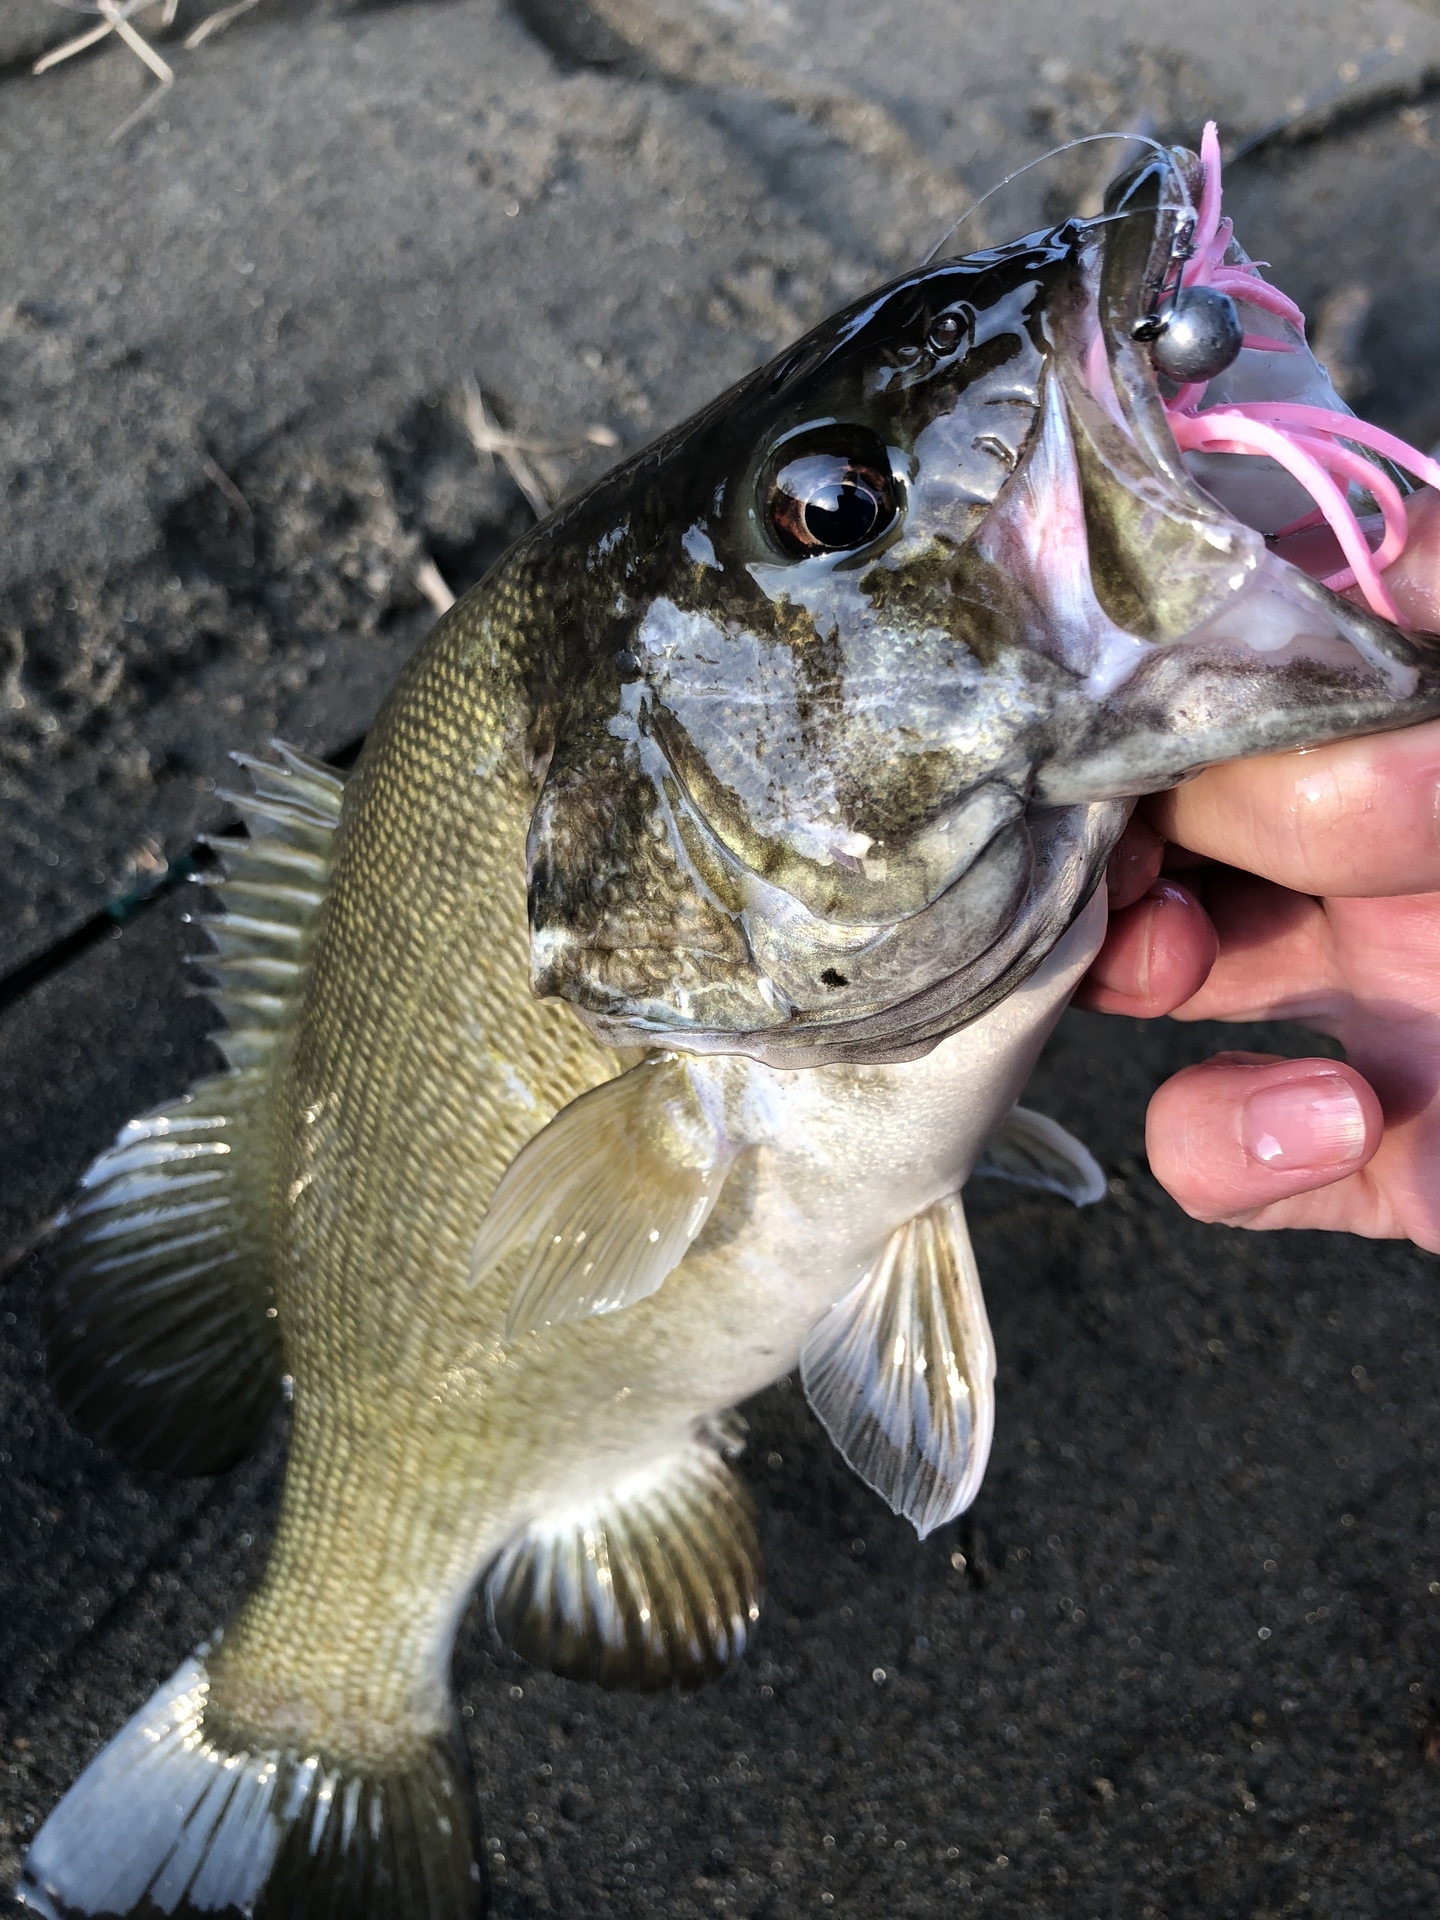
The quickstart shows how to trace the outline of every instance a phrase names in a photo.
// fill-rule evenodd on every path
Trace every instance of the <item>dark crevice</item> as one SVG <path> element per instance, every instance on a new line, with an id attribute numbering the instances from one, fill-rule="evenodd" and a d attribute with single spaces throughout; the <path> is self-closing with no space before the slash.
<path id="1" fill-rule="evenodd" d="M 591 9 L 583 0 L 511 0 L 512 12 L 520 23 L 564 70 L 596 70 L 621 74 L 629 78 L 655 78 L 634 46 Z"/>

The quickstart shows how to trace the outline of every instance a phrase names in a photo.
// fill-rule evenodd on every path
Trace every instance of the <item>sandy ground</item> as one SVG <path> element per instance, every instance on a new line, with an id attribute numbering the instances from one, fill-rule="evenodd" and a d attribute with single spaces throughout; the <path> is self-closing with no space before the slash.
<path id="1" fill-rule="evenodd" d="M 113 42 L 35 80 L 28 62 L 88 23 L 35 0 L 0 13 L 0 485 L 6 505 L 0 560 L 0 972 L 32 982 L 0 1012 L 0 1248 L 17 1252 L 120 1122 L 206 1067 L 205 1010 L 183 987 L 178 895 L 81 950 L 56 944 L 221 819 L 226 751 L 282 734 L 325 752 L 356 738 L 432 615 L 414 577 L 426 558 L 463 588 L 530 519 L 512 479 L 475 458 L 459 415 L 467 375 L 517 431 L 566 444 L 596 424 L 633 448 L 852 293 L 908 263 L 1005 169 L 1072 134 L 1137 125 L 1191 140 L 1212 112 L 1238 147 L 1226 201 L 1246 242 L 1314 315 L 1330 301 L 1329 349 L 1367 413 L 1428 445 L 1440 432 L 1433 317 L 1440 299 L 1440 18 L 1406 4 L 1051 4 L 964 7 L 946 0 L 455 0 L 381 8 L 268 0 L 192 53 L 180 43 L 206 10 L 187 0 L 164 47 L 176 84 L 120 142 L 106 142 L 154 82 Z M 926 1915 L 962 1910 L 1073 1920 L 1432 1913 L 1440 1890 L 1440 1493 L 1434 1486 L 1440 1305 L 1432 1259 L 1341 1239 L 1241 1237 L 1183 1221 L 1144 1169 L 1140 1123 L 1155 1081 L 1229 1036 L 1071 1016 L 1031 1097 L 1086 1137 L 1112 1176 L 1111 1198 L 1081 1217 L 1052 1200 L 976 1190 L 976 1235 L 1001 1357 L 999 1438 L 973 1514 L 920 1546 L 835 1458 L 792 1384 L 753 1403 L 746 1470 L 760 1502 L 771 1590 L 753 1655 L 708 1695 L 640 1702 L 552 1680 L 498 1656 L 474 1618 L 457 1657 L 500 1915 Z M 21 1256 L 0 1277 L 1 1877 L 84 1760 L 253 1580 L 274 1511 L 284 1436 L 219 1482 L 129 1475 L 70 1430 L 47 1399 L 36 1351 L 36 1263 Z M 1104 166 L 1087 155 L 1011 197 L 1017 221 L 1094 193 Z M 591 444 L 541 473 L 556 496 L 615 456 Z"/>

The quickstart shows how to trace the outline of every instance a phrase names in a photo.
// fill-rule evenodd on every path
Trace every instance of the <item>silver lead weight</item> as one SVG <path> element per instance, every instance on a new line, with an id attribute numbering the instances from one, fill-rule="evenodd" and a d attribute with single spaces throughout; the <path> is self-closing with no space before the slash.
<path id="1" fill-rule="evenodd" d="M 1140 323 L 1151 341 L 1151 360 L 1160 374 L 1181 383 L 1208 381 L 1232 365 L 1243 345 L 1244 330 L 1234 299 L 1220 290 L 1205 285 L 1180 289 L 1171 305 L 1160 314 Z"/>

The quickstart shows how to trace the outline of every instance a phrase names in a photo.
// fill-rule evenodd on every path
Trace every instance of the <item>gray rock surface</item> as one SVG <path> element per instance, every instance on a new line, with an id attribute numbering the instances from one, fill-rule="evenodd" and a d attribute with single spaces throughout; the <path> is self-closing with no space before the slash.
<path id="1" fill-rule="evenodd" d="M 935 0 L 420 0 L 387 9 L 268 0 L 190 53 L 181 42 L 208 9 L 188 0 L 163 47 L 177 82 L 123 138 L 106 141 L 154 83 L 114 40 L 35 79 L 28 62 L 88 22 L 35 0 L 0 13 L 0 807 L 0 973 L 43 956 L 106 901 L 161 871 L 220 810 L 226 752 L 280 733 L 326 751 L 357 737 L 430 615 L 414 574 L 425 557 L 463 588 L 529 519 L 506 470 L 476 460 L 460 419 L 467 375 L 507 426 L 567 446 L 594 423 L 636 446 L 856 290 L 912 261 L 994 178 L 1057 141 L 1113 127 L 1193 139 L 1211 112 L 1237 147 L 1226 200 L 1248 245 L 1331 331 L 1368 413 L 1428 444 L 1440 431 L 1431 315 L 1437 310 L 1440 19 L 1395 0 L 1171 7 L 1032 0 L 1002 11 Z M 999 1188 L 977 1200 L 977 1238 L 1002 1360 L 1000 1436 L 982 1499 L 966 1521 L 920 1545 L 833 1457 L 792 1385 L 754 1403 L 746 1468 L 761 1504 L 772 1589 L 754 1655 L 712 1693 L 683 1701 L 612 1698 L 512 1666 L 468 1623 L 459 1660 L 502 1916 L 937 1914 L 959 1903 L 1017 1917 L 1431 1913 L 1440 1887 L 1440 1500 L 1434 1482 L 1440 1308 L 1432 1259 L 1313 1235 L 1255 1239 L 1185 1223 L 1147 1175 L 1140 1146 L 1144 1099 L 1159 1077 L 1228 1036 L 1071 1016 L 1032 1097 L 1091 1141 L 1115 1185 L 1086 1216 Z M 0 1015 L 0 1250 L 0 1516 L 0 1879 L 84 1760 L 253 1579 L 273 1513 L 283 1444 L 213 1484 L 128 1474 L 66 1427 L 42 1385 L 28 1238 L 128 1114 L 175 1092 L 207 1063 L 204 1008 L 183 989 L 178 895 L 44 974 Z M 1106 163 L 1084 149 L 989 211 L 1006 228 L 1094 195 Z M 557 495 L 613 457 L 590 443 L 542 467 Z"/>

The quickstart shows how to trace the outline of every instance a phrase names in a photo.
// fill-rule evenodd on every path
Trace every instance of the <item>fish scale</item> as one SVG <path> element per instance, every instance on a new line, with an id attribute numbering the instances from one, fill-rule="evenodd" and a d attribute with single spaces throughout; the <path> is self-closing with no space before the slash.
<path id="1" fill-rule="evenodd" d="M 490 1376 L 503 1361 L 504 1279 L 484 1293 L 464 1291 L 471 1245 L 498 1177 L 538 1124 L 620 1066 L 562 1003 L 536 1001 L 527 989 L 524 842 L 534 790 L 505 751 L 519 718 L 475 660 L 494 653 L 494 616 L 470 611 L 400 688 L 352 784 L 293 1051 L 282 1072 L 273 1122 L 279 1139 L 280 1310 L 295 1387 L 293 1459 L 270 1573 L 211 1667 L 216 1703 L 235 1718 L 264 1728 L 272 1701 L 322 1692 L 335 1717 L 309 1733 L 331 1750 L 374 1751 L 372 1728 L 424 1739 L 449 1723 L 448 1688 L 435 1675 L 434 1638 L 468 1593 L 488 1539 L 505 1532 L 518 1495 L 506 1483 L 504 1421 L 492 1417 Z M 477 1500 L 476 1479 L 489 1445 L 502 1456 Z M 264 1687 L 247 1678 L 255 1647 L 266 1649 Z M 477 759 L 497 767 L 483 785 L 473 777 Z"/>

